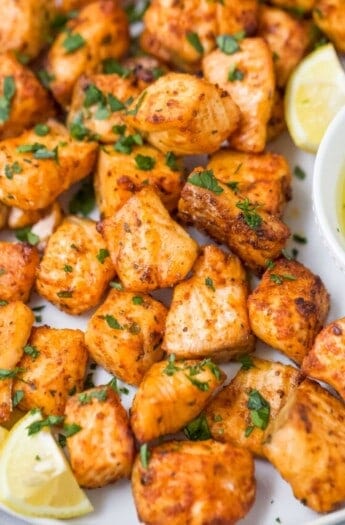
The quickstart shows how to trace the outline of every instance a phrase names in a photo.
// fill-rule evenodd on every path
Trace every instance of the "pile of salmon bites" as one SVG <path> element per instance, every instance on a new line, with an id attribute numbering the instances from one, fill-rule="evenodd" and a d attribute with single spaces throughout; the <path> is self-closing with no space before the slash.
<path id="1" fill-rule="evenodd" d="M 294 67 L 324 33 L 343 49 L 345 6 L 341 0 L 272 0 L 273 6 L 256 1 L 152 0 L 143 18 L 144 26 L 139 42 L 130 43 L 128 17 L 117 1 L 62 0 L 57 8 L 51 0 L 4 1 L 0 25 L 1 58 L 0 63 L 0 219 L 2 228 L 13 230 L 20 242 L 0 241 L 0 424 L 9 424 L 15 407 L 23 412 L 39 408 L 48 425 L 57 416 L 76 431 L 65 438 L 73 472 L 81 487 L 100 487 L 124 477 L 132 477 L 132 491 L 140 520 L 147 524 L 232 524 L 247 514 L 255 499 L 254 456 L 268 459 L 291 486 L 295 496 L 317 512 L 328 512 L 345 500 L 345 319 L 340 319 L 323 328 L 329 309 L 329 294 L 318 276 L 283 251 L 290 234 L 282 214 L 291 194 L 291 174 L 285 157 L 266 151 L 266 143 L 284 130 L 283 90 Z M 71 316 L 92 310 L 86 331 L 32 325 L 36 315 L 27 304 L 32 288 L 43 298 Z M 256 337 L 292 360 L 291 366 L 255 357 Z M 129 416 L 121 403 L 117 379 L 138 387 Z M 114 376 L 108 384 L 94 387 L 86 373 L 89 365 L 102 367 Z M 59 197 L 77 181 L 83 181 L 78 200 L 74 196 L 67 215 Z M 218 364 L 240 361 L 242 366 L 230 383 Z M 200 247 L 185 227 L 191 225 L 209 236 L 209 244 Z M 188 172 L 184 165 L 187 156 L 209 155 L 203 164 Z M 101 216 L 99 223 L 87 217 L 93 188 Z M 163 305 L 152 292 L 172 288 L 171 306 Z M 250 272 L 261 279 L 255 290 L 248 289 Z M 325 381 L 340 395 L 333 394 L 313 379 Z"/>

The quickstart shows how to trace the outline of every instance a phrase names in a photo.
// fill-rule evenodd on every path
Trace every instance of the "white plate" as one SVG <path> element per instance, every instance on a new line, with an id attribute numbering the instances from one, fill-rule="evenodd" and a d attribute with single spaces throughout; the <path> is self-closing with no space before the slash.
<path id="1" fill-rule="evenodd" d="M 302 181 L 294 178 L 293 183 L 294 196 L 285 213 L 285 219 L 293 232 L 306 236 L 308 240 L 307 245 L 298 245 L 290 240 L 288 247 L 296 247 L 299 251 L 298 259 L 321 277 L 331 296 L 331 308 L 329 321 L 345 315 L 344 293 L 345 287 L 345 275 L 335 265 L 329 251 L 325 248 L 314 220 L 311 198 L 312 178 L 314 156 L 298 151 L 286 135 L 267 148 L 286 155 L 292 170 L 296 164 L 303 168 L 307 174 L 306 179 Z M 257 495 L 256 502 L 246 518 L 241 521 L 241 525 L 273 525 L 277 523 L 284 525 L 329 525 L 345 523 L 345 509 L 322 517 L 305 507 L 293 497 L 290 487 L 269 464 L 262 460 L 256 460 Z M 121 482 L 105 488 L 87 492 L 95 508 L 95 512 L 83 518 L 68 520 L 69 525 L 138 525 L 138 521 L 128 482 Z M 72 317 L 62 313 L 49 304 L 42 313 L 43 323 L 62 328 L 85 328 L 86 317 Z M 63 521 L 34 519 L 18 519 L 5 513 L 0 510 L 0 525 L 22 525 L 24 521 L 31 524 L 56 525 Z M 277 360 L 286 361 L 281 355 L 266 348 L 262 345 L 258 345 L 258 354 Z M 224 368 L 232 376 L 236 370 L 236 365 Z M 123 399 L 128 408 L 130 399 Z M 37 299 L 35 304 L 43 304 L 42 300 Z"/>

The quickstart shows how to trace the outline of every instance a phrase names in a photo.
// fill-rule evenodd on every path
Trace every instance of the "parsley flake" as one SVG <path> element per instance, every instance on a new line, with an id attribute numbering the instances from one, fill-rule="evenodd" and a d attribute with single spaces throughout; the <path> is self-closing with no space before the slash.
<path id="1" fill-rule="evenodd" d="M 171 151 L 169 152 L 167 152 L 165 158 L 165 164 L 173 171 L 179 171 L 179 167 L 177 163 L 177 158 L 175 154 Z"/>
<path id="2" fill-rule="evenodd" d="M 63 40 L 62 45 L 64 47 L 66 54 L 70 54 L 84 46 L 86 42 L 85 40 L 80 34 L 76 33 L 72 34 L 68 30 L 66 38 Z"/>
<path id="3" fill-rule="evenodd" d="M 23 349 L 24 353 L 29 356 L 34 360 L 40 355 L 40 351 L 34 346 L 30 345 L 26 345 Z"/>
<path id="4" fill-rule="evenodd" d="M 140 296 L 133 296 L 132 299 L 132 303 L 136 305 L 142 305 L 144 302 L 143 298 Z"/>
<path id="5" fill-rule="evenodd" d="M 71 265 L 65 264 L 63 268 L 63 270 L 67 273 L 72 273 L 73 271 L 73 267 Z"/>
<path id="6" fill-rule="evenodd" d="M 174 375 L 174 373 L 182 369 L 180 368 L 175 365 L 176 357 L 174 354 L 171 354 L 168 359 L 168 363 L 166 367 L 163 369 L 163 373 L 167 374 L 166 375 L 170 376 Z"/>
<path id="7" fill-rule="evenodd" d="M 195 441 L 199 441 L 206 440 L 211 438 L 211 433 L 207 421 L 206 417 L 204 413 L 203 413 L 188 424 L 183 430 L 184 433 L 189 440 Z"/>
<path id="8" fill-rule="evenodd" d="M 24 391 L 22 390 L 16 390 L 18 391 L 14 391 L 12 399 L 12 403 L 13 407 L 15 407 L 21 402 L 24 397 Z"/>
<path id="9" fill-rule="evenodd" d="M 103 402 L 107 400 L 107 393 L 106 389 L 102 389 L 100 390 L 96 390 L 92 392 L 84 392 L 78 395 L 78 399 L 80 403 L 80 404 L 84 405 L 89 403 L 93 400 L 91 399 L 96 399 L 99 401 Z"/>
<path id="10" fill-rule="evenodd" d="M 205 285 L 211 289 L 211 290 L 215 292 L 215 289 L 213 281 L 210 277 L 206 277 L 205 280 Z"/>
<path id="11" fill-rule="evenodd" d="M 250 202 L 248 198 L 245 199 L 236 203 L 236 207 L 240 209 L 242 213 L 244 220 L 249 227 L 254 230 L 258 229 L 262 223 L 262 218 L 258 214 L 256 210 L 258 209 L 259 205 Z"/>
<path id="12" fill-rule="evenodd" d="M 110 315 L 105 315 L 100 317 L 103 319 L 104 319 L 110 328 L 118 330 L 123 330 L 124 328 L 118 321 L 114 316 Z"/>
<path id="13" fill-rule="evenodd" d="M 64 419 L 64 416 L 50 415 L 46 418 L 41 420 L 35 421 L 32 423 L 27 427 L 29 436 L 38 433 L 42 428 L 47 427 L 61 425 Z"/>
<path id="14" fill-rule="evenodd" d="M 187 40 L 190 44 L 195 50 L 196 52 L 200 54 L 204 53 L 204 48 L 197 33 L 193 32 L 187 32 L 186 37 Z"/>
<path id="15" fill-rule="evenodd" d="M 6 122 L 9 118 L 11 107 L 11 102 L 15 94 L 16 90 L 15 80 L 13 76 L 5 76 L 3 83 L 3 94 L 0 98 L 0 122 Z"/>
<path id="16" fill-rule="evenodd" d="M 140 458 L 141 464 L 144 469 L 147 469 L 150 457 L 150 453 L 147 442 L 141 445 L 140 450 Z"/>
<path id="17" fill-rule="evenodd" d="M 257 390 L 252 389 L 248 395 L 248 399 L 247 406 L 250 410 L 251 422 L 252 424 L 246 428 L 245 432 L 245 436 L 248 437 L 254 429 L 256 427 L 265 430 L 268 426 L 270 414 L 270 405 Z"/>
<path id="18" fill-rule="evenodd" d="M 297 234 L 293 234 L 293 240 L 298 243 L 302 244 L 306 244 L 307 242 L 307 238 L 304 236 Z"/>
<path id="19" fill-rule="evenodd" d="M 227 79 L 231 82 L 238 81 L 242 81 L 244 77 L 244 75 L 243 71 L 242 71 L 236 67 L 234 67 L 229 71 Z"/>
<path id="20" fill-rule="evenodd" d="M 293 175 L 297 178 L 301 180 L 304 180 L 306 178 L 306 174 L 304 170 L 298 166 L 295 166 L 295 167 L 293 171 Z"/>
<path id="21" fill-rule="evenodd" d="M 106 249 L 101 248 L 98 253 L 96 257 L 97 257 L 98 261 L 102 264 L 104 264 L 106 258 L 110 257 L 110 254 L 108 250 Z"/>
<path id="22" fill-rule="evenodd" d="M 42 124 L 38 124 L 34 127 L 34 131 L 36 135 L 41 136 L 46 136 L 50 131 L 50 127 L 46 124 L 44 124 L 40 123 Z"/>
<path id="23" fill-rule="evenodd" d="M 121 136 L 114 145 L 114 150 L 118 152 L 126 154 L 131 154 L 132 150 L 135 145 L 143 145 L 143 140 L 140 134 L 136 132 L 136 134 L 125 136 Z"/>
<path id="24" fill-rule="evenodd" d="M 57 293 L 56 295 L 60 298 L 71 298 L 73 295 L 74 294 L 70 291 L 66 290 L 62 290 L 58 292 Z"/>
<path id="25" fill-rule="evenodd" d="M 8 379 L 10 378 L 14 378 L 19 374 L 25 371 L 25 369 L 20 367 L 16 367 L 12 369 L 4 369 L 0 368 L 0 380 Z"/>
<path id="26" fill-rule="evenodd" d="M 95 206 L 95 196 L 94 189 L 93 185 L 91 181 L 85 181 L 81 186 L 79 190 L 74 195 L 69 203 L 69 212 L 73 214 L 79 214 L 86 217 L 91 213 Z"/>
<path id="27" fill-rule="evenodd" d="M 112 280 L 109 284 L 111 288 L 113 288 L 117 290 L 118 291 L 122 291 L 123 289 L 123 285 L 119 282 L 113 281 Z"/>
<path id="28" fill-rule="evenodd" d="M 218 181 L 214 175 L 213 170 L 205 170 L 196 172 L 189 176 L 188 182 L 196 186 L 209 190 L 218 195 L 224 192 L 223 188 L 219 185 Z"/>
<path id="29" fill-rule="evenodd" d="M 12 165 L 8 164 L 5 165 L 5 174 L 6 178 L 11 179 L 13 178 L 14 174 L 18 174 L 22 172 L 22 168 L 19 162 L 15 161 Z"/>
<path id="30" fill-rule="evenodd" d="M 139 169 L 145 171 L 149 171 L 153 169 L 156 163 L 156 159 L 153 159 L 155 158 L 149 156 L 145 156 L 141 154 L 137 154 L 134 160 L 136 164 Z"/>
<path id="31" fill-rule="evenodd" d="M 116 60 L 112 58 L 108 58 L 103 61 L 103 73 L 106 74 L 116 74 L 122 78 L 126 78 L 131 74 L 132 70 L 123 66 Z"/>
<path id="32" fill-rule="evenodd" d="M 126 114 L 129 115 L 136 116 L 140 108 L 147 93 L 144 91 L 140 96 L 135 106 L 132 110 L 127 110 Z"/>
<path id="33" fill-rule="evenodd" d="M 271 273 L 270 276 L 270 280 L 276 284 L 279 285 L 283 284 L 284 281 L 294 281 L 297 279 L 294 275 L 288 274 L 275 274 Z"/>
<path id="34" fill-rule="evenodd" d="M 241 31 L 233 35 L 219 35 L 216 39 L 217 45 L 220 50 L 227 55 L 231 55 L 240 50 L 240 46 L 238 42 L 242 40 L 245 36 L 245 32 Z"/>
<path id="35" fill-rule="evenodd" d="M 237 360 L 239 362 L 242 364 L 241 369 L 242 370 L 248 370 L 255 367 L 251 356 L 247 354 L 245 354 L 243 355 L 238 357 Z"/>
<path id="36" fill-rule="evenodd" d="M 37 245 L 40 241 L 40 240 L 39 236 L 32 232 L 30 226 L 28 226 L 15 230 L 15 235 L 17 239 L 23 242 L 26 242 L 33 246 Z"/>

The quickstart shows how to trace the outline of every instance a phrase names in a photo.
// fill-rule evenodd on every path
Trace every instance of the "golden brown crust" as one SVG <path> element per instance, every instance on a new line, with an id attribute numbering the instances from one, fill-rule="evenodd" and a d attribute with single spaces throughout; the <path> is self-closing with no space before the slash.
<path id="1" fill-rule="evenodd" d="M 282 8 L 296 10 L 297 14 L 299 12 L 307 12 L 311 10 L 314 6 L 316 0 L 271 0 L 272 4 Z"/>
<path id="2" fill-rule="evenodd" d="M 105 301 L 96 311 L 89 321 L 85 336 L 85 340 L 92 358 L 107 370 L 129 384 L 139 385 L 144 375 L 154 362 L 159 361 L 162 357 L 161 342 L 164 332 L 167 310 L 165 306 L 148 295 L 138 295 L 128 292 L 111 290 Z M 110 326 L 112 320 L 117 328 Z"/>
<path id="3" fill-rule="evenodd" d="M 232 380 L 208 405 L 205 412 L 209 428 L 213 438 L 222 442 L 230 442 L 247 449 L 255 455 L 264 456 L 262 443 L 265 431 L 253 424 L 248 404 L 250 393 L 256 390 L 268 402 L 270 409 L 268 422 L 274 419 L 284 405 L 288 396 L 293 389 L 297 387 L 299 379 L 299 371 L 293 367 L 284 365 L 278 362 L 267 361 L 249 356 L 249 370 L 242 368 Z M 247 432 L 252 428 L 251 434 Z"/>
<path id="4" fill-rule="evenodd" d="M 26 243 L 17 243 L 0 241 L 0 296 L 1 300 L 12 301 L 20 300 L 24 302 L 28 301 L 32 287 L 34 283 L 39 262 L 39 256 L 37 248 Z"/>
<path id="5" fill-rule="evenodd" d="M 68 22 L 66 30 L 59 34 L 53 43 L 47 56 L 46 68 L 49 74 L 54 77 L 50 84 L 50 88 L 57 101 L 64 107 L 68 107 L 71 99 L 74 85 L 80 75 L 93 73 L 99 70 L 102 61 L 110 57 L 117 58 L 122 56 L 127 50 L 129 44 L 128 23 L 126 15 L 117 2 L 110 0 L 101 0 L 85 6 L 80 10 L 78 16 Z M 81 36 L 84 42 L 79 48 L 71 52 L 66 51 L 64 43 L 69 34 Z"/>
<path id="6" fill-rule="evenodd" d="M 289 358 L 300 364 L 312 346 L 315 338 L 325 321 L 329 308 L 329 296 L 320 278 L 316 276 L 299 262 L 285 259 L 278 259 L 272 269 L 267 270 L 258 286 L 249 297 L 248 303 L 250 323 L 255 334 L 270 346 L 285 353 Z"/>
<path id="7" fill-rule="evenodd" d="M 94 183 L 99 207 L 103 217 L 110 217 L 115 214 L 130 197 L 148 185 L 152 185 L 157 191 L 165 207 L 170 211 L 176 209 L 183 182 L 183 174 L 180 160 L 176 159 L 177 170 L 172 170 L 167 164 L 167 157 L 150 145 L 136 146 L 130 154 L 117 153 L 112 146 L 102 148 L 99 153 L 97 169 Z M 135 160 L 138 155 L 148 156 L 155 162 L 151 170 L 140 170 Z"/>
<path id="8" fill-rule="evenodd" d="M 274 97 L 275 81 L 272 54 L 263 38 L 257 37 L 253 38 L 245 38 L 239 42 L 240 49 L 232 54 L 226 54 L 219 49 L 212 52 L 203 59 L 202 67 L 205 78 L 229 93 L 235 103 L 240 109 L 240 120 L 238 128 L 229 135 L 229 143 L 235 149 L 242 151 L 256 153 L 263 151 L 265 147 L 267 138 L 267 124 L 272 111 Z M 243 73 L 243 79 L 230 81 L 229 74 L 236 69 Z"/>
<path id="9" fill-rule="evenodd" d="M 69 398 L 66 405 L 65 413 L 66 417 L 65 424 L 78 424 L 82 429 L 67 439 L 67 444 L 71 462 L 71 466 L 78 482 L 82 487 L 91 488 L 101 487 L 123 478 L 130 478 L 134 456 L 134 441 L 129 426 L 127 414 L 114 390 L 110 387 L 100 386 Z"/>
<path id="10" fill-rule="evenodd" d="M 345 318 L 341 318 L 327 325 L 317 336 L 311 349 L 304 359 L 302 365 L 302 371 L 313 378 L 324 381 L 336 389 L 345 401 Z"/>
<path id="11" fill-rule="evenodd" d="M 144 293 L 159 288 L 171 287 L 184 278 L 192 267 L 197 256 L 198 248 L 196 243 L 179 224 L 173 221 L 153 188 L 149 186 L 144 188 L 129 199 L 115 215 L 104 220 L 98 226 L 105 239 L 118 275 L 125 289 Z"/>
<path id="12" fill-rule="evenodd" d="M 239 120 L 239 111 L 229 94 L 206 80 L 198 78 L 192 75 L 173 72 L 166 74 L 151 85 L 132 103 L 125 117 L 126 122 L 132 127 L 143 133 L 149 142 L 164 153 L 172 151 L 178 155 L 211 153 L 219 149 L 221 144 L 237 127 Z"/>
<path id="13" fill-rule="evenodd" d="M 345 3 L 341 0 L 315 0 L 314 4 L 313 17 L 314 22 L 322 32 L 326 34 L 338 51 L 343 52 L 345 51 Z"/>
<path id="14" fill-rule="evenodd" d="M 290 396 L 287 402 L 277 417 L 268 428 L 264 448 L 265 454 L 286 481 L 290 484 L 296 498 L 317 512 L 329 512 L 345 500 L 345 480 L 344 475 L 345 453 L 344 447 L 345 437 L 344 425 L 345 419 L 345 405 L 313 381 L 305 380 Z"/>
<path id="15" fill-rule="evenodd" d="M 226 377 L 217 366 L 208 360 L 200 361 L 201 360 L 176 361 L 170 357 L 170 359 L 153 364 L 144 377 L 138 389 L 131 408 L 131 426 L 138 441 L 143 443 L 167 434 L 171 434 L 180 430 L 200 413 L 213 393 L 224 381 Z"/>
<path id="16" fill-rule="evenodd" d="M 255 216 L 259 217 L 260 225 L 254 228 L 248 224 L 245 213 L 237 206 L 253 205 L 248 199 L 219 181 L 218 184 L 222 191 L 217 194 L 210 190 L 195 185 L 190 182 L 190 177 L 204 170 L 196 168 L 190 176 L 182 191 L 178 206 L 179 216 L 185 223 L 190 223 L 207 233 L 216 240 L 229 246 L 232 251 L 237 254 L 246 265 L 257 272 L 261 272 L 269 259 L 276 259 L 280 254 L 290 234 L 288 227 L 276 216 L 268 213 L 259 207 L 254 207 Z"/>
<path id="17" fill-rule="evenodd" d="M 142 465 L 138 455 L 134 465 L 132 479 L 132 488 L 135 502 L 140 520 L 148 525 L 160 525 L 164 522 L 168 525 L 197 525 L 202 524 L 233 525 L 246 515 L 254 501 L 255 494 L 254 464 L 250 454 L 246 451 L 229 444 L 223 444 L 210 440 L 201 442 L 183 442 L 171 441 L 155 447 L 151 448 L 147 469 Z"/>
<path id="18" fill-rule="evenodd" d="M 93 307 L 98 305 L 109 282 L 115 274 L 115 270 L 113 266 L 105 243 L 102 237 L 97 231 L 95 222 L 89 219 L 69 215 L 51 236 L 39 267 L 36 284 L 38 293 L 61 309 L 73 315 L 82 313 Z"/>
<path id="19" fill-rule="evenodd" d="M 84 340 L 84 334 L 81 330 L 57 329 L 44 326 L 33 328 L 28 344 L 32 348 L 38 352 L 25 353 L 19 363 L 24 370 L 19 379 L 15 380 L 13 389 L 22 391 L 24 396 L 18 407 L 25 411 L 35 408 L 40 408 L 45 415 L 62 415 L 71 391 L 81 391 L 83 384 L 86 368 L 88 355 Z"/>
<path id="20" fill-rule="evenodd" d="M 192 277 L 176 286 L 174 292 L 167 319 L 163 347 L 169 354 L 174 354 L 179 358 L 185 358 L 189 359 L 211 357 L 217 361 L 226 361 L 238 355 L 252 351 L 254 347 L 254 338 L 250 330 L 247 308 L 248 287 L 245 272 L 237 256 L 227 254 L 213 245 L 208 245 L 203 248 L 202 254 L 195 264 Z"/>

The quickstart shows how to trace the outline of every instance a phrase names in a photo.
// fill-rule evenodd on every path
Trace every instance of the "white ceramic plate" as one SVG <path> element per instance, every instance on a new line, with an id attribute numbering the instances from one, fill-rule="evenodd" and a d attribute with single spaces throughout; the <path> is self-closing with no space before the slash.
<path id="1" fill-rule="evenodd" d="M 288 248 L 296 247 L 299 251 L 298 259 L 321 277 L 331 296 L 331 308 L 329 321 L 345 315 L 344 291 L 345 287 L 345 274 L 336 267 L 328 250 L 324 246 L 315 223 L 312 209 L 311 194 L 314 157 L 297 150 L 292 144 L 288 136 L 283 136 L 268 149 L 284 154 L 287 158 L 292 170 L 296 164 L 303 168 L 308 176 L 302 181 L 294 178 L 293 183 L 294 196 L 285 213 L 285 219 L 293 232 L 306 236 L 308 240 L 307 245 L 298 245 L 291 241 Z M 326 516 L 320 516 L 304 506 L 293 497 L 290 487 L 269 464 L 261 460 L 256 460 L 257 495 L 256 502 L 251 511 L 241 524 L 246 525 L 273 525 L 277 523 L 284 525 L 329 525 L 345 523 L 345 509 Z M 88 491 L 88 495 L 93 503 L 96 512 L 83 518 L 69 520 L 68 523 L 75 525 L 135 525 L 139 524 L 132 498 L 129 482 L 121 482 L 102 489 Z M 42 312 L 42 322 L 56 327 L 85 328 L 86 317 L 72 317 L 62 313 L 49 304 Z M 24 521 L 31 524 L 56 525 L 63 521 L 34 519 L 19 519 L 0 510 L 0 525 L 22 525 Z M 258 353 L 262 356 L 287 362 L 281 355 L 259 344 Z M 236 364 L 225 367 L 230 377 L 237 371 Z M 130 403 L 130 396 L 122 396 L 127 408 Z M 43 304 L 42 300 L 36 298 L 30 304 Z M 198 235 L 198 241 L 207 242 L 206 238 Z"/>

